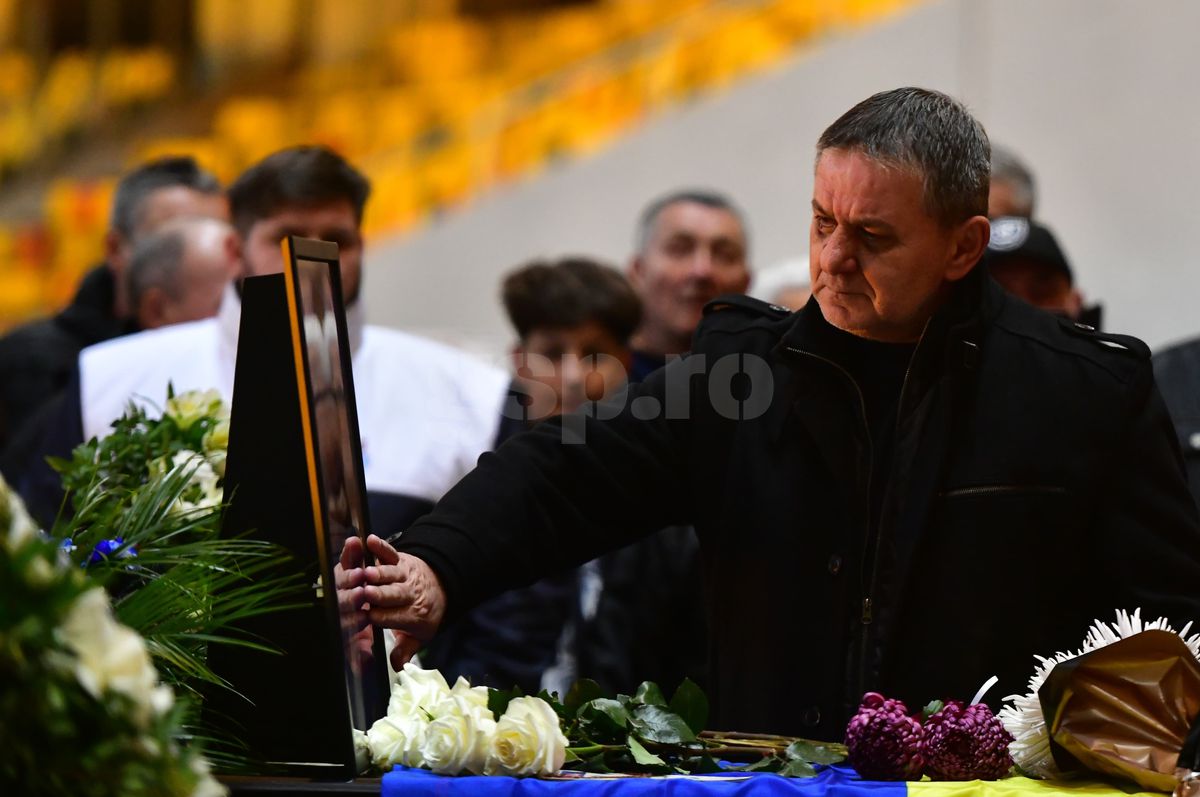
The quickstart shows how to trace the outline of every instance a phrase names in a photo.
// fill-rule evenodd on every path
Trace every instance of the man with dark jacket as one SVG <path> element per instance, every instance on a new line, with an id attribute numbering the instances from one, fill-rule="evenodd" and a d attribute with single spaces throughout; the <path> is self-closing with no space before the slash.
<path id="1" fill-rule="evenodd" d="M 228 209 L 218 180 L 187 157 L 171 157 L 150 162 L 129 173 L 119 182 L 114 197 L 109 230 L 105 238 L 105 262 L 88 271 L 71 303 L 56 316 L 20 326 L 0 339 L 0 450 L 4 450 L 16 433 L 52 398 L 65 387 L 81 349 L 136 329 L 122 280 L 136 241 L 174 217 L 197 216 L 228 220 Z"/>
<path id="2" fill-rule="evenodd" d="M 694 523 L 702 545 L 712 645 L 713 726 L 838 738 L 865 690 L 877 690 L 917 706 L 931 699 L 968 699 L 991 674 L 1001 679 L 989 701 L 1022 690 L 1035 656 L 1071 648 L 1091 621 L 1125 607 L 1181 623 L 1200 618 L 1200 525 L 1144 345 L 1134 339 L 1097 333 L 1017 302 L 974 267 L 987 244 L 988 144 L 984 130 L 957 101 L 936 92 L 909 88 L 879 93 L 849 110 L 819 140 L 809 240 L 813 299 L 796 315 L 736 296 L 711 304 L 688 357 L 672 363 L 590 418 L 544 423 L 489 456 L 395 544 L 369 539 L 380 564 L 365 571 L 372 621 L 397 630 L 399 659 L 436 631 L 439 623 L 501 588 L 577 562 L 668 524 Z"/>

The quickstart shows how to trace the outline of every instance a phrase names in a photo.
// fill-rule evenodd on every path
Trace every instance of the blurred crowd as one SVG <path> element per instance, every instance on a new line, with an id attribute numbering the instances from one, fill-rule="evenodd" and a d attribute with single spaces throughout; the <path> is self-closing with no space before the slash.
<path id="1" fill-rule="evenodd" d="M 441 345 L 364 324 L 361 317 L 363 221 L 370 195 L 369 181 L 345 159 L 322 146 L 285 148 L 251 165 L 227 187 L 187 156 L 155 159 L 126 174 L 116 187 L 105 240 L 105 258 L 87 273 L 69 305 L 53 316 L 18 327 L 0 339 L 0 469 L 48 525 L 62 508 L 62 495 L 44 457 L 68 454 L 74 445 L 103 432 L 133 398 L 162 401 L 167 389 L 216 388 L 231 398 L 242 278 L 281 271 L 280 240 L 288 235 L 327 239 L 339 245 L 374 533 L 388 538 L 400 533 L 457 482 L 480 454 L 532 425 L 606 398 L 689 350 L 695 329 L 713 299 L 751 293 L 781 312 L 800 309 L 808 300 L 805 259 L 755 274 L 748 221 L 735 199 L 711 188 L 673 187 L 645 205 L 635 230 L 613 230 L 633 242 L 627 263 L 609 264 L 580 253 L 515 265 L 495 289 L 512 325 L 511 369 L 506 373 Z M 501 595 L 455 620 L 422 655 L 427 664 L 490 686 L 563 689 L 577 677 L 592 677 L 608 690 L 630 691 L 644 678 L 672 686 L 686 676 L 705 684 L 707 648 L 697 541 L 691 529 L 674 527 L 586 565 Z M 1086 300 L 1071 263 L 1037 208 L 1037 181 L 1015 152 L 996 146 L 993 151 L 990 204 L 991 240 L 980 266 L 1016 298 L 1078 324 L 1099 328 L 1102 307 Z M 1178 425 L 1195 495 L 1200 488 L 1200 406 L 1200 348 L 1186 344 L 1157 355 L 1160 387 Z"/>

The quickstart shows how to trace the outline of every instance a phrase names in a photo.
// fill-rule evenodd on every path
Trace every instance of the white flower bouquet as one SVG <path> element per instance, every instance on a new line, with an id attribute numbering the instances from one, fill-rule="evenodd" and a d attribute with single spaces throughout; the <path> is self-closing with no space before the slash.
<path id="1" fill-rule="evenodd" d="M 115 620 L 106 592 L 70 561 L 59 545 L 38 532 L 18 498 L 0 478 L 0 681 L 0 782 L 20 795 L 189 795 L 211 797 L 225 791 L 209 774 L 208 763 L 194 750 L 182 749 L 175 740 L 182 734 L 180 709 L 170 688 L 161 683 L 142 636 Z"/>
<path id="2" fill-rule="evenodd" d="M 385 770 L 397 765 L 428 768 L 437 773 L 453 775 L 464 773 L 519 776 L 555 774 L 563 767 L 568 743 L 554 708 L 539 697 L 513 697 L 498 721 L 489 705 L 489 689 L 472 686 L 462 677 L 451 688 L 438 670 L 422 670 L 409 662 L 400 674 L 391 694 L 387 715 L 376 722 L 366 734 L 373 764 Z"/>

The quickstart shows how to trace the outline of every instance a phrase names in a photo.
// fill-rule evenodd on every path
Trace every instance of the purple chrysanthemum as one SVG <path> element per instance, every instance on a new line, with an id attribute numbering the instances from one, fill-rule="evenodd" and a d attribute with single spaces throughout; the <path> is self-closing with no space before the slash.
<path id="1" fill-rule="evenodd" d="M 920 777 L 923 765 L 923 740 L 922 727 L 916 718 L 910 716 L 904 703 L 898 700 L 887 699 L 878 693 L 870 692 L 864 696 L 858 711 L 847 726 L 845 740 L 848 750 L 849 762 L 863 778 L 874 780 L 913 780 Z"/>
<path id="2" fill-rule="evenodd" d="M 1013 763 L 1008 749 L 1013 738 L 986 704 L 964 705 L 962 701 L 951 701 L 926 720 L 924 728 L 924 754 L 927 774 L 935 780 L 962 781 L 979 779 L 993 780 L 1006 776 Z"/>

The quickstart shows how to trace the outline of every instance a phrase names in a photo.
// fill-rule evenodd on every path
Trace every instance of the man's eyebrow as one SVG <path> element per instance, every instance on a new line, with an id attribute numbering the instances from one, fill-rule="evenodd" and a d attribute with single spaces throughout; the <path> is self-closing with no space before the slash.
<path id="1" fill-rule="evenodd" d="M 867 216 L 854 219 L 846 220 L 844 223 L 848 226 L 859 228 L 866 228 L 868 227 L 880 230 L 887 233 L 894 233 L 895 230 L 892 224 L 879 217 Z M 831 215 L 814 199 L 811 203 L 814 213 L 827 217 Z"/>
<path id="2" fill-rule="evenodd" d="M 894 232 L 893 226 L 884 219 L 876 217 L 861 217 L 863 218 L 854 219 L 849 222 L 852 226 L 863 228 L 871 228 L 878 229 L 885 232 Z"/>

